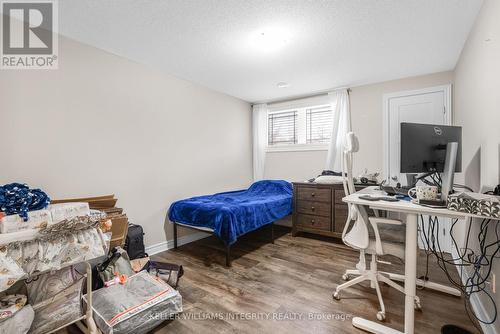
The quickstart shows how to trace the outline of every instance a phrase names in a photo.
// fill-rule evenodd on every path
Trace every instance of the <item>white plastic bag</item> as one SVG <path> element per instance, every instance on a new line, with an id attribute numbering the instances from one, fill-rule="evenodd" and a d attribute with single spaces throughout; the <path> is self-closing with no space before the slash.
<path id="1" fill-rule="evenodd" d="M 29 330 L 33 321 L 34 317 L 34 311 L 30 304 L 26 305 L 20 310 L 12 317 L 4 321 L 0 322 L 0 333 L 17 334 L 26 334 Z"/>
<path id="2" fill-rule="evenodd" d="M 106 334 L 143 334 L 148 332 L 164 321 L 176 314 L 182 312 L 182 298 L 180 294 L 166 283 L 159 279 L 151 276 L 145 270 L 129 277 L 127 281 L 124 285 L 119 284 L 97 290 L 93 292 L 92 299 L 92 303 L 94 314 L 94 319 L 100 330 Z M 83 299 L 86 303 L 86 294 Z"/>

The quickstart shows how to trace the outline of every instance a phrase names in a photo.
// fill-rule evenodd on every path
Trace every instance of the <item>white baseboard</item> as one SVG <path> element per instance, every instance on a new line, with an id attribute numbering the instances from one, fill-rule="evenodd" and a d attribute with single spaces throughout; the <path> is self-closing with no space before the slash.
<path id="1" fill-rule="evenodd" d="M 173 239 L 165 241 L 159 243 L 148 246 L 145 248 L 147 255 L 153 255 L 174 248 L 174 243 Z M 203 232 L 196 232 L 182 237 L 178 237 L 178 246 L 190 243 L 207 237 L 213 235 L 213 233 Z M 283 219 L 274 223 L 277 225 L 285 226 L 287 227 L 291 227 L 291 216 L 288 216 Z"/>
<path id="2" fill-rule="evenodd" d="M 471 295 L 470 299 L 470 303 L 474 312 L 479 319 L 491 319 L 491 315 L 487 311 L 479 297 L 477 293 Z M 487 324 L 480 323 L 481 328 L 484 334 L 499 334 L 498 330 L 494 324 L 487 325 Z M 469 277 L 468 271 L 464 270 L 461 271 L 459 266 L 456 266 L 459 275 L 463 283 L 465 284 Z M 455 259 L 460 258 L 454 246 L 452 249 L 452 257 Z"/>
<path id="3" fill-rule="evenodd" d="M 154 244 L 146 247 L 146 252 L 149 256 L 174 248 L 174 240 L 173 239 Z M 178 237 L 177 242 L 178 240 L 178 246 L 181 246 L 207 237 L 213 234 L 202 232 L 197 232 L 182 237 Z"/>

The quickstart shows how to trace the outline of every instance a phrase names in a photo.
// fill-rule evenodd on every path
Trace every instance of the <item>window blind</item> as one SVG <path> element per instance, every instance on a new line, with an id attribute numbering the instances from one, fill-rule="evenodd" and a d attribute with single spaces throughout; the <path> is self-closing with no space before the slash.
<path id="1" fill-rule="evenodd" d="M 268 145 L 292 144 L 296 144 L 298 136 L 297 135 L 298 131 L 297 126 L 297 111 L 290 111 L 268 114 Z"/>
<path id="2" fill-rule="evenodd" d="M 329 143 L 333 129 L 333 114 L 332 110 L 329 106 L 320 107 L 310 108 L 306 110 L 306 139 L 307 143 L 315 144 L 318 143 Z"/>

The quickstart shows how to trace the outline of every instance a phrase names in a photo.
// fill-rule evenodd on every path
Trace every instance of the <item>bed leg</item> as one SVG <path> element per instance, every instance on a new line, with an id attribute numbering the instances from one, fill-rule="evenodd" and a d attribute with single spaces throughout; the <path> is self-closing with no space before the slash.
<path id="1" fill-rule="evenodd" d="M 226 267 L 231 267 L 230 252 L 230 246 L 228 245 L 226 245 Z"/>
<path id="2" fill-rule="evenodd" d="M 274 223 L 271 223 L 271 241 L 273 245 L 274 243 Z"/>
<path id="3" fill-rule="evenodd" d="M 177 226 L 175 222 L 173 224 L 174 244 L 174 249 L 177 249 L 178 244 L 177 243 Z"/>

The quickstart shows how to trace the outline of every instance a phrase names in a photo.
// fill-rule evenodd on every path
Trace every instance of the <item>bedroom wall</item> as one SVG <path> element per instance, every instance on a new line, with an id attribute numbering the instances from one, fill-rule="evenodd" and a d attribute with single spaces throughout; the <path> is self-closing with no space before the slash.
<path id="1" fill-rule="evenodd" d="M 165 74 L 86 45 L 60 37 L 59 70 L 0 71 L 0 134 L 2 141 L 0 148 L 0 184 L 17 181 L 44 189 L 52 198 L 98 195 L 115 193 L 119 200 L 117 205 L 124 208 L 132 222 L 143 225 L 146 235 L 146 244 L 151 246 L 172 238 L 172 225 L 164 223 L 167 209 L 172 201 L 185 197 L 246 187 L 252 182 L 251 120 L 250 105 L 240 100 Z"/>
<path id="2" fill-rule="evenodd" d="M 496 0 L 486 0 L 477 18 L 474 26 L 463 49 L 455 70 L 455 92 L 454 96 L 455 114 L 455 123 L 463 127 L 462 142 L 463 172 L 457 182 L 464 182 L 475 190 L 483 192 L 491 189 L 500 183 L 500 96 L 498 92 L 500 85 L 500 22 L 498 18 L 500 14 L 500 2 Z M 493 306 L 486 296 L 482 296 L 479 309 L 481 319 L 487 319 L 493 317 Z M 494 325 L 489 327 L 488 333 L 500 333 L 500 322 L 498 318 Z M 465 240 L 465 224 L 461 224 L 461 230 L 457 230 L 457 240 Z M 493 272 L 496 276 L 497 283 L 500 275 L 498 258 L 493 265 Z M 492 295 L 498 307 L 500 304 L 499 283 L 496 287 L 497 293 Z M 473 235 L 477 235 L 478 231 L 477 224 L 473 224 Z M 493 232 L 489 238 L 494 239 Z"/>
<path id="3" fill-rule="evenodd" d="M 372 172 L 377 171 L 382 171 L 383 167 L 382 127 L 383 103 L 383 94 L 453 83 L 453 71 L 444 72 L 408 78 L 373 84 L 353 87 L 350 96 L 353 131 L 358 135 L 360 143 L 360 150 L 356 157 L 354 172 L 359 173 L 365 168 Z M 265 177 L 273 179 L 283 178 L 292 181 L 302 181 L 318 175 L 323 170 L 327 154 L 327 150 L 319 151 L 279 152 L 268 152 L 266 158 Z"/>

